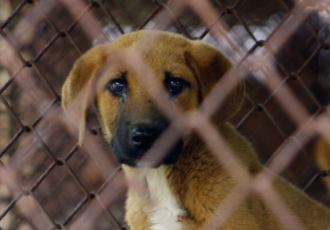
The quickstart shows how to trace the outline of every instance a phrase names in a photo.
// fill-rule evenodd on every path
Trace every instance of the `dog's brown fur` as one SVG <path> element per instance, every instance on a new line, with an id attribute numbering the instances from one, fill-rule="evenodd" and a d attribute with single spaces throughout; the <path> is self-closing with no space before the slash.
<path id="1" fill-rule="evenodd" d="M 330 168 L 330 146 L 326 140 L 322 138 L 321 138 L 319 139 L 318 139 L 315 145 L 315 158 L 317 163 L 321 170 L 329 170 Z M 330 178 L 327 176 L 322 178 L 327 188 L 329 196 L 330 198 Z"/>
<path id="2" fill-rule="evenodd" d="M 177 96 L 170 99 L 171 103 L 179 105 L 183 111 L 187 111 L 197 109 L 201 101 L 209 92 L 212 87 L 233 65 L 215 48 L 201 41 L 191 41 L 173 33 L 150 31 L 140 31 L 123 35 L 112 43 L 95 47 L 82 56 L 76 63 L 63 87 L 63 105 L 65 109 L 90 81 L 99 76 L 100 81 L 96 84 L 97 109 L 106 141 L 110 143 L 114 135 L 118 118 L 122 113 L 129 114 L 137 120 L 158 113 L 157 107 L 151 102 L 151 98 L 136 74 L 133 67 L 126 63 L 118 61 L 116 57 L 120 52 L 139 52 L 154 74 L 162 82 L 164 78 L 164 71 L 171 70 L 178 76 L 190 82 L 190 86 Z M 236 184 L 230 175 L 202 141 L 195 135 L 189 134 L 184 137 L 183 149 L 177 163 L 170 165 L 162 165 L 155 169 L 148 169 L 147 180 L 152 199 L 155 201 L 152 207 L 143 200 L 138 192 L 130 188 L 128 194 L 126 220 L 132 230 L 163 229 L 175 229 L 195 230 L 200 229 L 209 219 L 220 204 L 231 192 Z M 249 142 L 243 137 L 227 122 L 240 107 L 244 97 L 244 88 L 240 85 L 231 94 L 213 118 L 214 123 L 233 151 L 249 173 L 255 175 L 264 169 Z M 330 225 L 330 210 L 310 198 L 302 192 L 279 177 L 274 183 L 276 189 L 292 212 L 297 215 L 306 228 L 312 230 L 326 230 Z M 251 195 L 242 203 L 238 209 L 225 223 L 224 230 L 240 229 L 245 230 L 270 229 L 284 229 L 274 215 L 257 195 Z M 105 84 L 117 74 L 123 71 L 128 71 L 127 76 L 130 93 L 124 105 L 105 88 Z M 147 50 L 143 50 L 141 41 L 153 36 L 157 38 Z M 124 164 L 124 170 L 129 178 L 138 169 Z M 177 222 L 173 228 L 166 224 L 167 213 L 169 218 Z M 161 220 L 163 213 L 165 220 Z"/>

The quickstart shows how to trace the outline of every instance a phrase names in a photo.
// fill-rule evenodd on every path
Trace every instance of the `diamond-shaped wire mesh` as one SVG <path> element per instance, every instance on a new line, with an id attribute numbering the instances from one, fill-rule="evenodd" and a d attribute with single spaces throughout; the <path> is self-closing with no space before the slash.
<path id="1" fill-rule="evenodd" d="M 329 46 L 330 38 L 330 5 L 328 1 L 258 0 L 166 1 L 136 0 L 132 1 L 118 0 L 60 0 L 1 0 L 0 5 L 0 129 L 0 162 L 1 166 L 0 189 L 0 227 L 5 230 L 42 229 L 124 229 L 126 225 L 123 220 L 126 188 L 124 176 L 101 136 L 95 114 L 91 115 L 90 133 L 81 147 L 78 143 L 78 130 L 63 113 L 61 107 L 61 88 L 75 60 L 94 45 L 112 41 L 122 34 L 143 29 L 159 29 L 178 33 L 190 39 L 201 39 L 215 46 L 228 56 L 241 73 L 246 84 L 247 94 L 242 108 L 231 121 L 242 134 L 253 144 L 260 161 L 323 204 L 330 206 L 329 166 L 317 154 L 325 150 L 329 140 L 326 129 L 329 122 L 327 118 L 330 90 Z M 191 127 L 208 143 L 214 130 L 207 117 L 197 113 L 191 117 Z M 251 186 L 257 187 L 264 179 L 261 174 L 260 178 L 250 178 Z M 270 191 L 263 199 L 273 197 L 276 201 L 276 195 Z M 238 186 L 237 191 L 248 196 L 248 192 Z M 263 190 L 254 189 L 262 195 Z M 273 69 L 264 69 L 271 65 Z M 330 155 L 330 150 L 324 154 Z"/>

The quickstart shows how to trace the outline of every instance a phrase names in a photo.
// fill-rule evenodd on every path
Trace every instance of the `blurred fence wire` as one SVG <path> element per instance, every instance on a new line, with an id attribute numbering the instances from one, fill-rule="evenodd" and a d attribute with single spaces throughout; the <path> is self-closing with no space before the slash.
<path id="1" fill-rule="evenodd" d="M 176 130 L 193 129 L 218 157 L 220 161 L 233 160 L 235 167 L 227 169 L 240 183 L 217 211 L 228 210 L 220 218 L 212 219 L 204 226 L 221 226 L 251 192 L 259 194 L 287 229 L 305 229 L 297 218 L 284 218 L 290 211 L 271 185 L 272 177 L 263 172 L 253 178 L 246 173 L 230 150 L 218 152 L 219 146 L 227 146 L 209 119 L 226 95 L 225 89 L 229 91 L 238 84 L 233 75 L 242 75 L 247 87 L 247 93 L 242 109 L 232 120 L 238 130 L 251 141 L 261 162 L 265 164 L 274 172 L 282 176 L 302 189 L 316 200 L 330 206 L 328 182 L 330 174 L 330 169 L 321 167 L 315 159 L 315 144 L 320 140 L 330 144 L 329 102 L 330 96 L 330 2 L 323 0 L 314 1 L 303 0 L 203 0 L 199 1 L 187 0 L 136 0 L 132 1 L 118 0 L 1 0 L 0 5 L 0 73 L 0 227 L 5 230 L 48 229 L 126 229 L 123 219 L 125 195 L 127 184 L 121 169 L 115 162 L 101 136 L 99 124 L 96 119 L 89 129 L 90 133 L 82 145 L 78 145 L 78 129 L 62 111 L 60 89 L 74 62 L 78 57 L 94 45 L 110 42 L 124 33 L 144 29 L 152 29 L 172 31 L 191 39 L 201 39 L 215 46 L 229 57 L 238 69 L 226 74 L 217 84 L 200 106 L 208 109 L 186 114 L 177 109 L 175 116 L 170 116 L 173 125 L 159 138 L 165 140 L 170 139 L 174 142 L 177 134 L 171 127 L 176 125 Z M 125 57 L 146 73 L 148 69 L 137 55 Z M 129 182 L 129 186 L 143 186 L 143 172 Z M 159 139 L 154 147 L 166 150 Z M 161 111 L 167 111 L 166 103 L 160 103 Z M 151 45 L 155 36 L 145 43 Z M 157 82 L 153 82 L 152 87 L 160 87 Z M 154 95 L 155 102 L 163 99 Z M 150 94 L 156 90 L 149 87 Z"/>

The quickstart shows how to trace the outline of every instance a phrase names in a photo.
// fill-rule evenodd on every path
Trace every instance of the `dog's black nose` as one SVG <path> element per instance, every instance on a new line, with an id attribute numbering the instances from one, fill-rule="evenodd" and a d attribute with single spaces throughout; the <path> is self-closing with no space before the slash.
<path id="1" fill-rule="evenodd" d="M 152 145 L 159 135 L 159 132 L 154 128 L 149 126 L 141 125 L 139 126 L 137 126 L 131 129 L 131 140 L 136 148 L 143 150 L 146 150 Z"/>

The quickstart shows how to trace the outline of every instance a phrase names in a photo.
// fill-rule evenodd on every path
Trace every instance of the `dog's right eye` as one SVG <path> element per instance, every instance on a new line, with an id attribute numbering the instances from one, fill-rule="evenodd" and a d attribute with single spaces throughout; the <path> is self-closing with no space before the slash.
<path id="1" fill-rule="evenodd" d="M 115 95 L 120 95 L 124 92 L 125 88 L 125 83 L 123 79 L 117 78 L 119 79 L 115 79 L 110 82 L 108 88 L 112 94 L 113 93 Z"/>

